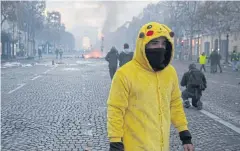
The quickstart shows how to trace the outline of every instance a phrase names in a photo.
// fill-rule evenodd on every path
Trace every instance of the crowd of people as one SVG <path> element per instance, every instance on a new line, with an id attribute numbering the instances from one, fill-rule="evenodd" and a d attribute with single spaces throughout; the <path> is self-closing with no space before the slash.
<path id="1" fill-rule="evenodd" d="M 210 61 L 210 73 L 215 73 L 217 72 L 217 68 L 218 66 L 221 74 L 222 72 L 221 61 L 222 57 L 221 56 L 217 50 L 214 50 L 210 55 L 209 57 L 207 56 L 206 55 L 204 52 L 199 56 L 198 61 L 200 65 L 200 70 L 206 72 L 206 66 L 207 62 L 209 63 Z M 240 53 L 237 53 L 235 49 L 232 53 L 230 59 L 231 57 L 232 69 L 234 72 L 239 70 L 238 67 L 239 69 L 240 63 Z"/>
<path id="2" fill-rule="evenodd" d="M 132 60 L 133 56 L 133 50 L 131 50 L 129 49 L 129 45 L 126 43 L 125 43 L 123 48 L 123 52 L 122 50 L 120 54 L 119 54 L 117 49 L 114 47 L 112 47 L 110 51 L 108 53 L 105 58 L 109 63 L 109 71 L 111 79 L 112 79 L 119 65 L 120 68 L 121 67 L 125 64 L 131 60 Z M 119 61 L 119 64 L 118 63 Z"/>
<path id="3" fill-rule="evenodd" d="M 55 53 L 56 57 L 56 59 L 58 59 L 62 60 L 63 53 L 63 49 L 61 47 L 60 45 L 60 47 L 56 47 Z M 38 48 L 38 56 L 39 60 L 42 59 L 42 53 L 44 48 L 42 47 L 44 46 L 39 45 Z"/>

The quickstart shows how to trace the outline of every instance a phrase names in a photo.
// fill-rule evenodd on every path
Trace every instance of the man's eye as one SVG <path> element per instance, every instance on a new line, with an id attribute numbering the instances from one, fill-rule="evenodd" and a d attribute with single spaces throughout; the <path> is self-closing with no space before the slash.
<path id="1" fill-rule="evenodd" d="M 152 42 L 151 44 L 155 45 L 159 43 L 157 42 Z"/>

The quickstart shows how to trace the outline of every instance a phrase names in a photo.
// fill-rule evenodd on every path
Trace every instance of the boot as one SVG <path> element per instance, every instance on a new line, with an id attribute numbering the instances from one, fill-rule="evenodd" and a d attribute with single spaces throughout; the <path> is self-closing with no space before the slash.
<path id="1" fill-rule="evenodd" d="M 187 108 L 191 107 L 191 105 L 189 101 L 190 100 L 186 100 L 185 102 L 184 100 L 184 107 Z"/>
<path id="2" fill-rule="evenodd" d="M 199 100 L 197 103 L 197 108 L 198 110 L 202 110 L 203 106 L 203 103 Z"/>

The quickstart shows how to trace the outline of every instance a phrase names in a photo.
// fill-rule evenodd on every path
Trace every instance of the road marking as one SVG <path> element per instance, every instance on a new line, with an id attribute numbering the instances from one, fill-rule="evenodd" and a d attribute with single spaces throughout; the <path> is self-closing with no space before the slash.
<path id="1" fill-rule="evenodd" d="M 236 85 L 226 84 L 222 84 L 224 85 L 236 88 L 238 88 L 240 87 Z"/>
<path id="2" fill-rule="evenodd" d="M 226 126 L 231 129 L 240 134 L 240 128 L 237 127 L 230 123 L 226 121 L 225 121 L 217 116 L 211 113 L 204 110 L 199 111 L 204 114 L 218 122 Z"/>
<path id="3" fill-rule="evenodd" d="M 37 76 L 30 80 L 33 80 L 31 81 L 38 79 L 36 78 L 40 78 L 42 76 L 40 75 L 38 76 Z"/>
<path id="4" fill-rule="evenodd" d="M 46 71 L 43 73 L 46 74 L 52 70 L 50 69 Z"/>
<path id="5" fill-rule="evenodd" d="M 217 82 L 218 81 L 209 80 L 209 82 L 216 84 L 217 84 L 230 87 L 239 88 L 239 86 L 238 85 L 234 85 L 230 84 Z"/>
<path id="6" fill-rule="evenodd" d="M 236 78 L 236 79 L 240 79 L 240 78 Z"/>
<path id="7" fill-rule="evenodd" d="M 16 91 L 26 85 L 27 84 L 20 84 L 18 87 L 8 92 L 8 94 L 10 94 Z"/>
<path id="8" fill-rule="evenodd" d="M 219 82 L 210 80 L 208 81 L 216 84 L 220 83 Z"/>
<path id="9" fill-rule="evenodd" d="M 87 130 L 83 133 L 84 135 L 93 136 L 91 128 L 90 130 Z"/>

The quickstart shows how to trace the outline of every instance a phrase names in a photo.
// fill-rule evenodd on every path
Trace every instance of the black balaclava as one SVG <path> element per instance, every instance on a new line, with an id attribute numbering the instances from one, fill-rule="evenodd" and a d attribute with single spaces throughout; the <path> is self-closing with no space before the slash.
<path id="1" fill-rule="evenodd" d="M 165 58 L 166 49 L 162 48 L 155 48 L 153 49 L 146 49 L 146 56 L 149 62 L 149 63 L 154 70 L 155 71 L 159 71 L 165 68 L 164 62 Z"/>
<path id="2" fill-rule="evenodd" d="M 149 62 L 149 63 L 153 69 L 154 71 L 158 71 L 162 70 L 170 63 L 172 47 L 170 42 L 168 40 L 166 43 L 166 49 L 162 48 L 156 48 L 148 49 L 146 48 L 145 50 L 146 56 Z"/>

